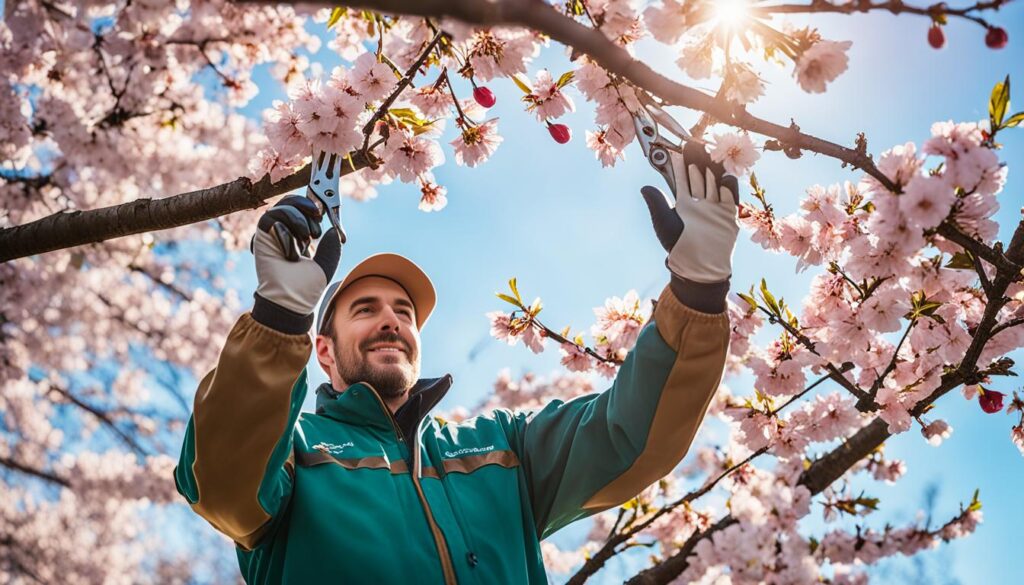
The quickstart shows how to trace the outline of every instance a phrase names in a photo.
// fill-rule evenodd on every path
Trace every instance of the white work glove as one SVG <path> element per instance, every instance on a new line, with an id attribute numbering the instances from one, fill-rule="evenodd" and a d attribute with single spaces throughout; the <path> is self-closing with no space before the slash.
<path id="1" fill-rule="evenodd" d="M 257 321 L 283 332 L 293 334 L 307 332 L 312 324 L 313 311 L 339 264 L 341 255 L 341 244 L 335 230 L 331 228 L 321 239 L 312 258 L 308 255 L 310 243 L 321 236 L 321 211 L 311 199 L 299 196 L 289 196 L 280 201 L 261 216 L 250 247 L 254 255 L 258 282 L 253 316 Z"/>
<path id="2" fill-rule="evenodd" d="M 732 257 L 738 233 L 738 183 L 736 177 L 726 174 L 722 165 L 712 161 L 703 146 L 695 142 L 687 142 L 681 154 L 673 152 L 671 156 L 677 191 L 675 206 L 671 207 L 665 195 L 655 187 L 645 185 L 641 192 L 649 208 L 657 237 L 668 254 L 666 263 L 673 275 L 694 283 L 727 283 L 732 271 Z"/>

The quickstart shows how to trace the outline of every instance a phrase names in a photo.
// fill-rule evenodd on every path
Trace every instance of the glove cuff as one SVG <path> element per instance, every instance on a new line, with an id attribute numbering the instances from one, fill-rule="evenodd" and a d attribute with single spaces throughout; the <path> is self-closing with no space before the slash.
<path id="1" fill-rule="evenodd" d="M 676 298 L 683 304 L 694 310 L 705 313 L 714 314 L 722 313 L 726 308 L 726 299 L 730 286 L 730 280 L 713 283 L 700 283 L 685 279 L 673 273 L 671 276 L 670 287 Z"/>
<path id="2" fill-rule="evenodd" d="M 284 334 L 294 335 L 308 333 L 313 324 L 314 314 L 302 315 L 264 298 L 258 294 L 254 294 L 255 301 L 252 311 L 252 318 L 261 324 Z"/>

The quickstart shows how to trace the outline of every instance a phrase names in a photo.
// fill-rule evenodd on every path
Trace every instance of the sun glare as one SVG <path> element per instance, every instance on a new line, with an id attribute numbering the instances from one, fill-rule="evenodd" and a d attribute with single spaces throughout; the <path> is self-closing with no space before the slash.
<path id="1" fill-rule="evenodd" d="M 730 28 L 734 28 L 743 22 L 748 17 L 749 0 L 713 0 L 712 4 L 714 8 L 715 21 L 718 25 Z"/>

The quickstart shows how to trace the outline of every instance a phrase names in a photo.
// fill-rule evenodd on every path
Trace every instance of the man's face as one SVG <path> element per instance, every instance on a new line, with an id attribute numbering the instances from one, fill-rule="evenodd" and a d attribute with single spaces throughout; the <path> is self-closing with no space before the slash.
<path id="1" fill-rule="evenodd" d="M 420 374 L 419 335 L 416 324 L 415 308 L 405 290 L 395 281 L 383 277 L 369 276 L 353 282 L 335 299 L 334 312 L 330 325 L 334 333 L 334 342 L 322 335 L 317 338 L 318 359 L 331 378 L 332 385 L 340 391 L 353 383 L 366 382 L 379 392 L 383 399 L 395 399 L 400 397 L 414 385 Z"/>

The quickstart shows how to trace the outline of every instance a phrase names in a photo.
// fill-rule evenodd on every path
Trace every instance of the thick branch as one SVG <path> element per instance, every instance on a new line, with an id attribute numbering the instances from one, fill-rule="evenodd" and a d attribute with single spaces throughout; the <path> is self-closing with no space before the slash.
<path id="1" fill-rule="evenodd" d="M 258 208 L 268 199 L 302 187 L 307 183 L 312 168 L 308 166 L 276 183 L 271 183 L 268 175 L 255 184 L 246 177 L 210 188 L 159 199 L 146 198 L 123 204 L 87 211 L 74 211 L 54 214 L 23 225 L 0 229 L 0 262 L 51 251 L 135 234 L 172 228 L 208 220 L 241 210 Z M 360 153 L 352 153 L 356 171 L 368 165 L 368 157 Z M 354 172 L 348 165 L 344 165 L 342 175 Z"/>
<path id="2" fill-rule="evenodd" d="M 957 368 L 943 376 L 938 388 L 911 410 L 911 416 L 919 416 L 939 398 L 962 384 L 976 381 L 985 375 L 1006 370 L 1006 363 L 995 362 L 987 371 L 978 371 L 977 362 L 985 345 L 993 336 L 997 326 L 996 316 L 1006 301 L 1003 296 L 1010 284 L 1020 276 L 1020 270 L 1011 268 L 1024 262 L 1024 219 L 1017 226 L 1006 252 L 1003 265 L 1012 269 L 1000 269 L 992 283 L 993 299 L 988 304 L 982 320 L 975 329 L 971 344 Z M 826 455 L 815 460 L 801 476 L 799 484 L 806 486 L 814 496 L 821 492 L 892 436 L 885 421 L 876 418 Z M 691 537 L 678 552 L 659 564 L 640 572 L 628 583 L 637 584 L 668 583 L 680 575 L 688 566 L 687 558 L 699 541 L 734 523 L 732 515 L 724 517 L 709 530 Z M 997 251 L 969 238 L 991 253 Z"/>
<path id="3" fill-rule="evenodd" d="M 565 45 L 588 55 L 608 71 L 631 82 L 638 87 L 662 99 L 667 103 L 705 112 L 721 122 L 777 139 L 787 147 L 815 152 L 834 158 L 866 172 L 892 191 L 899 191 L 894 183 L 879 171 L 867 154 L 800 132 L 796 125 L 782 126 L 753 116 L 740 107 L 718 100 L 695 89 L 670 80 L 634 58 L 624 49 L 611 42 L 601 31 L 586 26 L 559 12 L 555 7 L 540 0 L 495 0 L 488 2 L 472 0 L 346 0 L 340 4 L 384 12 L 430 17 L 449 16 L 478 26 L 519 25 L 540 32 Z M 338 2 L 326 0 L 312 0 L 311 4 L 334 5 Z"/>

